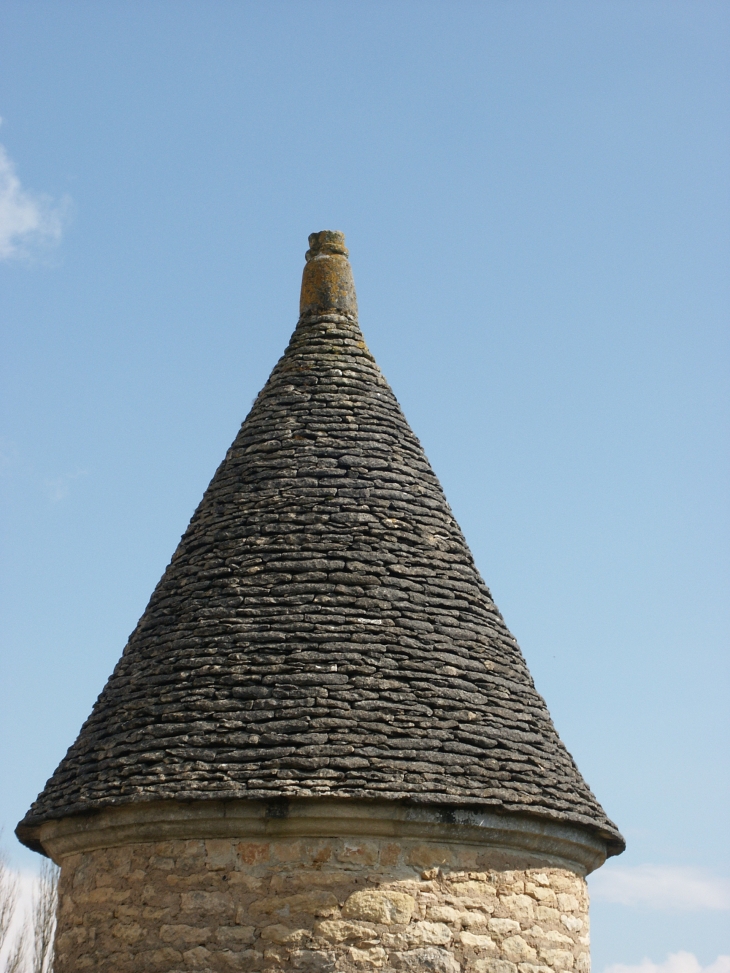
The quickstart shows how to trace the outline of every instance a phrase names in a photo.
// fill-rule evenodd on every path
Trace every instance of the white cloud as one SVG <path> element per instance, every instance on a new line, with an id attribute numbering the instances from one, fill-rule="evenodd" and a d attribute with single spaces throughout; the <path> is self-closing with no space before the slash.
<path id="1" fill-rule="evenodd" d="M 14 166 L 4 147 L 0 144 L 0 261 L 29 256 L 37 249 L 56 244 L 60 241 L 64 220 L 68 212 L 70 200 L 67 198 L 56 204 L 49 196 L 29 192 L 22 187 Z"/>
<path id="2" fill-rule="evenodd" d="M 704 968 L 692 953 L 682 951 L 668 956 L 664 963 L 655 963 L 648 959 L 644 959 L 641 963 L 634 965 L 614 964 L 607 967 L 603 973 L 730 973 L 730 955 L 722 955 L 709 965 Z"/>
<path id="3" fill-rule="evenodd" d="M 658 909 L 683 910 L 730 910 L 730 882 L 693 868 L 674 866 L 658 866 L 649 864 L 632 867 L 615 866 L 606 868 L 592 875 L 589 882 L 593 899 L 618 903 L 630 906 L 643 905 Z"/>

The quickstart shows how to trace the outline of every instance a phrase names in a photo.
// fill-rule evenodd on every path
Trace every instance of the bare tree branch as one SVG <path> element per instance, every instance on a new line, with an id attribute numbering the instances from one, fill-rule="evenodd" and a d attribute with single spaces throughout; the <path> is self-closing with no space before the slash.
<path id="1" fill-rule="evenodd" d="M 3 973 L 25 973 L 27 954 L 27 929 L 23 928 L 16 934 L 12 946 L 9 937 L 19 902 L 20 889 L 16 874 L 9 868 L 4 850 L 0 849 L 0 953 L 5 953 L 5 958 L 3 966 Z"/>
<path id="2" fill-rule="evenodd" d="M 15 936 L 15 941 L 5 960 L 4 973 L 24 973 L 27 969 L 27 927 L 25 927 Z"/>
<path id="3" fill-rule="evenodd" d="M 33 898 L 32 919 L 33 947 L 33 960 L 32 973 L 52 973 L 56 919 L 58 900 L 58 881 L 59 869 L 48 859 L 44 858 Z"/>
<path id="4" fill-rule="evenodd" d="M 8 867 L 5 854 L 0 849 L 0 949 L 1 951 L 6 941 L 16 908 L 18 895 L 17 880 Z"/>
<path id="5" fill-rule="evenodd" d="M 9 866 L 4 852 L 0 847 L 0 973 L 53 973 L 54 940 L 58 899 L 58 880 L 59 870 L 50 860 L 44 860 L 34 888 L 30 923 L 26 917 L 18 930 L 16 919 L 20 902 L 20 890 L 18 877 Z"/>

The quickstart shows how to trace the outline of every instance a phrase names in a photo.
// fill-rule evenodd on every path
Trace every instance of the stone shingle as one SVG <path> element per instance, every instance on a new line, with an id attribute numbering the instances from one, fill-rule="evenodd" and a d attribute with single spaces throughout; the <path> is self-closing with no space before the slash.
<path id="1" fill-rule="evenodd" d="M 218 469 L 116 667 L 76 740 L 21 824 L 20 833 L 44 821 L 114 805 L 163 799 L 269 798 L 319 796 L 386 799 L 516 812 L 579 824 L 604 837 L 612 854 L 623 849 L 623 839 L 597 802 L 559 738 L 517 646 L 480 575 L 432 468 L 364 341 L 357 320 L 354 293 L 317 300 L 309 288 L 297 329 Z M 311 257 L 346 261 L 346 251 L 325 245 L 338 236 L 315 235 Z"/>

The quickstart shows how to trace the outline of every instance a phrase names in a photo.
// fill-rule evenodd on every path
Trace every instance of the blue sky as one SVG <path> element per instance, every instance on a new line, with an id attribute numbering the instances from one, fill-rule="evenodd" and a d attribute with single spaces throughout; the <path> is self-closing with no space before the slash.
<path id="1" fill-rule="evenodd" d="M 483 573 L 582 772 L 628 839 L 628 851 L 591 878 L 594 969 L 676 959 L 671 973 L 696 973 L 730 951 L 728 576 L 728 333 L 730 6 L 711 2 L 345 2 L 6 2 L 0 8 L 0 225 L 2 600 L 0 663 L 0 824 L 17 868 L 33 867 L 33 856 L 16 847 L 11 831 L 79 731 L 212 475 L 296 324 L 298 292 L 307 233 L 327 227 L 347 233 L 366 338 L 434 465 Z"/>

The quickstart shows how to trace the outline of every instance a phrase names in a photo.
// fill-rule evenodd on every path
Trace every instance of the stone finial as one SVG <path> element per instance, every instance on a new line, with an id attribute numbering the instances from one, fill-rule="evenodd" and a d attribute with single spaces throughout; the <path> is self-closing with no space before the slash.
<path id="1" fill-rule="evenodd" d="M 305 255 L 306 263 L 303 273 L 300 303 L 300 315 L 306 315 L 332 312 L 343 313 L 357 319 L 357 302 L 354 281 L 346 247 L 344 234 L 339 231 L 323 230 L 308 237 L 310 248 Z"/>

